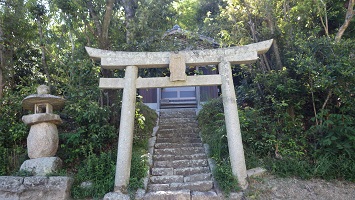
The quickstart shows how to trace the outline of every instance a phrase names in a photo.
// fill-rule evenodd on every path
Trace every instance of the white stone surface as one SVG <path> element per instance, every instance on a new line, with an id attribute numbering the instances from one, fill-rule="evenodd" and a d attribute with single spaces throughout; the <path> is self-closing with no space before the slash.
<path id="1" fill-rule="evenodd" d="M 23 170 L 28 171 L 34 173 L 34 175 L 39 175 L 41 176 L 56 172 L 57 171 L 61 168 L 62 164 L 62 160 L 60 158 L 56 157 L 41 157 L 43 158 L 39 158 L 27 160 L 21 165 L 20 170 Z"/>
<path id="2" fill-rule="evenodd" d="M 185 72 L 186 71 L 186 67 L 184 54 L 178 53 L 172 53 L 171 52 L 169 61 L 170 61 L 169 65 L 170 75 L 170 81 L 174 82 L 175 81 L 185 81 L 187 76 Z"/>
<path id="3" fill-rule="evenodd" d="M 107 193 L 104 197 L 103 200 L 130 200 L 130 199 L 129 195 L 120 193 L 121 192 L 109 192 L 111 193 Z"/>
<path id="4" fill-rule="evenodd" d="M 50 92 L 50 88 L 48 86 L 44 85 L 41 85 L 37 87 L 37 94 L 49 94 Z"/>
<path id="5" fill-rule="evenodd" d="M 119 135 L 117 154 L 116 170 L 115 177 L 115 186 L 114 191 L 126 192 L 129 181 L 130 175 L 131 162 L 132 154 L 133 136 L 134 128 L 135 110 L 136 98 L 136 80 L 138 73 L 138 68 L 135 66 L 127 66 L 125 73 L 125 84 L 123 92 L 122 101 L 122 105 L 120 122 Z"/>
<path id="6" fill-rule="evenodd" d="M 267 170 L 263 168 L 259 167 L 255 168 L 254 168 L 247 170 L 247 173 L 248 177 L 252 177 L 259 176 L 263 175 Z"/>
<path id="7" fill-rule="evenodd" d="M 51 123 L 48 123 L 44 122 L 46 123 L 41 123 L 32 125 L 27 139 L 28 156 L 32 159 L 36 158 L 45 157 L 51 157 L 55 155 L 57 151 L 58 147 L 59 138 L 58 137 L 58 131 L 56 125 Z"/>
<path id="8" fill-rule="evenodd" d="M 190 190 L 181 190 L 177 191 L 164 191 L 150 192 L 145 195 L 144 199 L 147 200 L 189 200 L 191 199 L 190 194 Z"/>
<path id="9" fill-rule="evenodd" d="M 246 64 L 255 62 L 258 59 L 257 54 L 261 54 L 266 53 L 273 43 L 273 39 L 243 46 L 239 46 L 227 48 L 210 49 L 187 51 L 180 51 L 179 53 L 184 54 L 186 65 L 200 65 L 217 64 L 222 61 L 221 58 L 222 58 L 235 64 Z M 101 66 L 106 69 L 121 69 L 127 66 L 134 65 L 143 68 L 153 68 L 166 67 L 169 65 L 171 52 L 133 52 L 113 51 L 97 49 L 86 47 L 86 50 L 90 56 L 90 57 L 101 61 Z"/>
<path id="10" fill-rule="evenodd" d="M 56 124 L 61 124 L 62 122 L 62 121 L 59 115 L 55 114 L 47 113 L 36 113 L 38 114 L 34 114 L 26 115 L 22 117 L 22 121 L 27 125 L 32 125 L 42 123 L 44 122 Z"/>
<path id="11" fill-rule="evenodd" d="M 171 82 L 169 77 L 142 78 L 141 77 L 137 78 L 136 82 L 137 86 L 136 84 L 137 89 L 144 88 L 163 88 L 170 87 L 193 86 L 206 86 L 221 85 L 221 79 L 220 75 L 216 74 L 218 75 L 204 75 L 188 76 L 186 77 L 186 81 L 177 81 Z M 99 87 L 102 89 L 116 89 L 123 88 L 124 86 L 124 78 L 100 78 Z"/>
<path id="12" fill-rule="evenodd" d="M 226 126 L 228 145 L 233 176 L 237 177 L 239 185 L 244 189 L 247 189 L 248 183 L 246 180 L 247 177 L 245 160 L 242 139 L 237 105 L 236 100 L 235 90 L 233 80 L 231 66 L 230 62 L 222 61 L 218 66 L 219 72 L 222 78 L 222 86 L 221 84 L 222 95 Z"/>

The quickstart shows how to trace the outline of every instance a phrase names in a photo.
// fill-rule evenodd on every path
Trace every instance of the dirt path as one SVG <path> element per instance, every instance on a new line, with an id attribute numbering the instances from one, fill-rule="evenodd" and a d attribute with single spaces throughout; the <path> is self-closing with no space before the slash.
<path id="1" fill-rule="evenodd" d="M 294 178 L 278 178 L 274 176 L 270 175 L 264 175 L 263 177 L 251 179 L 248 190 L 244 194 L 245 199 L 251 200 L 252 199 L 263 199 L 282 200 L 286 199 L 293 200 L 355 200 L 355 183 L 340 181 L 328 181 L 316 179 L 308 180 L 301 180 Z"/>

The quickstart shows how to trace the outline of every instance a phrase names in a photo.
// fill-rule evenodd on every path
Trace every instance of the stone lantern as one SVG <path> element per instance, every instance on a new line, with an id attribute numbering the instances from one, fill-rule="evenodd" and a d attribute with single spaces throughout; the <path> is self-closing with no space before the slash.
<path id="1" fill-rule="evenodd" d="M 30 159 L 25 161 L 21 166 L 21 170 L 31 171 L 36 175 L 43 175 L 54 172 L 61 167 L 62 162 L 59 157 L 55 157 L 58 147 L 59 140 L 58 135 L 57 125 L 63 123 L 59 115 L 53 114 L 53 110 L 58 110 L 64 106 L 65 99 L 49 94 L 49 87 L 41 84 L 37 89 L 37 94 L 29 95 L 21 102 L 24 109 L 33 111 L 34 114 L 24 115 L 21 120 L 26 124 L 30 126 L 30 131 L 27 140 L 28 155 Z"/>

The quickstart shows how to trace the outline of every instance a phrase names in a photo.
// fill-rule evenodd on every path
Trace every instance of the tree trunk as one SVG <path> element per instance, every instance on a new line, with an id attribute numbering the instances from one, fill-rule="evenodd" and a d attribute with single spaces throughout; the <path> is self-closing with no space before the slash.
<path id="1" fill-rule="evenodd" d="M 46 52 L 44 40 L 42 26 L 41 22 L 41 18 L 39 17 L 37 17 L 38 30 L 40 38 L 41 56 L 42 67 L 45 73 L 47 78 L 49 88 L 51 85 L 51 77 L 49 72 L 48 67 L 46 60 Z"/>
<path id="2" fill-rule="evenodd" d="M 134 30 L 134 21 L 137 4 L 137 0 L 121 0 L 125 11 L 126 29 L 126 42 L 127 44 L 131 44 L 135 37 Z"/>
<path id="3" fill-rule="evenodd" d="M 88 10 L 89 8 L 90 15 L 95 25 L 94 32 L 95 37 L 98 39 L 98 46 L 100 49 L 104 49 L 106 50 L 110 49 L 109 34 L 109 27 L 110 27 L 115 0 L 107 0 L 106 2 L 106 6 L 104 15 L 102 17 L 102 21 L 99 20 L 99 17 L 91 1 L 88 1 L 87 4 Z M 118 97 L 118 91 L 116 90 L 104 90 L 105 97 L 107 98 L 107 106 L 111 106 L 114 110 L 113 106 L 118 105 L 114 103 L 117 101 Z M 119 113 L 113 111 L 110 119 L 110 123 L 116 126 L 118 126 L 119 118 Z M 101 68 L 101 72 L 103 77 L 107 78 L 111 78 L 113 75 L 113 71 L 111 70 Z M 90 23 L 86 23 L 89 29 L 91 28 Z M 103 98 L 102 100 L 98 101 L 104 102 Z"/>
<path id="4" fill-rule="evenodd" d="M 266 20 L 268 23 L 269 28 L 273 39 L 273 49 L 276 61 L 276 69 L 280 70 L 281 68 L 282 70 L 282 63 L 278 46 L 277 41 L 277 39 L 275 37 L 275 30 L 274 21 L 269 10 L 265 10 L 267 11 Z"/>
<path id="5" fill-rule="evenodd" d="M 348 6 L 346 14 L 344 23 L 339 29 L 336 35 L 335 40 L 337 42 L 339 42 L 340 41 L 342 36 L 349 25 L 353 16 L 354 16 L 355 12 L 354 8 L 355 2 L 355 0 L 349 0 Z"/>
<path id="6" fill-rule="evenodd" d="M 4 82 L 3 75 L 5 67 L 4 52 L 4 46 L 0 41 L 0 99 L 2 99 L 3 95 Z M 3 33 L 2 28 L 0 23 L 0 37 L 2 40 L 3 36 Z"/>

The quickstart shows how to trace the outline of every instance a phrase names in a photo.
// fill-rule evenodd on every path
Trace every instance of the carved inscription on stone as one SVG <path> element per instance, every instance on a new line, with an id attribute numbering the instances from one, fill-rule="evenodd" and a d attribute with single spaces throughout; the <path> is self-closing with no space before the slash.
<path id="1" fill-rule="evenodd" d="M 185 59 L 184 55 L 181 53 L 171 53 L 170 58 L 169 68 L 170 70 L 170 81 L 174 82 L 175 81 L 186 81 L 186 76 L 185 72 L 186 68 Z"/>

